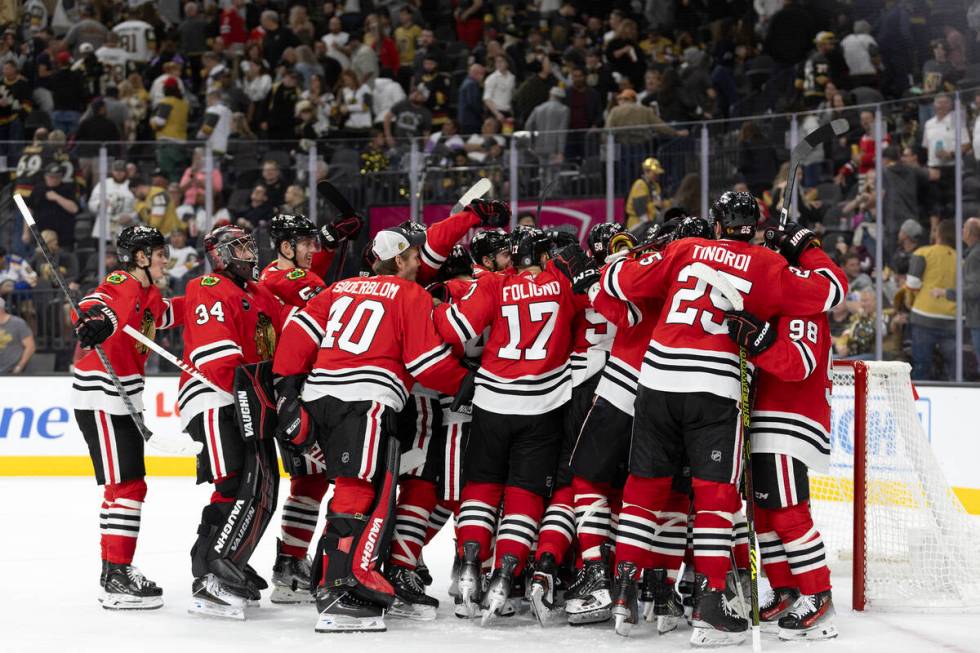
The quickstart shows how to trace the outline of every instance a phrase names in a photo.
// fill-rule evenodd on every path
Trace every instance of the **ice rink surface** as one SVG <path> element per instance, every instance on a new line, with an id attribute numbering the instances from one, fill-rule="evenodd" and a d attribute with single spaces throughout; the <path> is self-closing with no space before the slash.
<path id="1" fill-rule="evenodd" d="M 450 529 L 446 527 L 424 553 L 436 582 L 430 590 L 442 603 L 437 621 L 425 623 L 388 619 L 387 633 L 324 635 L 313 632 L 316 616 L 313 606 L 274 606 L 264 597 L 261 609 L 250 610 L 246 622 L 228 622 L 187 615 L 191 583 L 189 554 L 201 510 L 210 493 L 210 486 L 195 486 L 191 478 L 150 478 L 135 563 L 164 589 L 165 606 L 161 610 L 123 613 L 103 610 L 97 600 L 99 568 L 98 516 L 102 493 L 91 478 L 0 478 L 0 521 L 3 525 L 0 553 L 0 652 L 41 651 L 76 651 L 123 652 L 162 651 L 188 653 L 207 647 L 229 653 L 331 650 L 410 653 L 436 651 L 504 653 L 508 651 L 578 653 L 590 650 L 629 651 L 689 650 L 687 628 L 659 637 L 652 625 L 642 623 L 628 640 L 616 636 L 609 624 L 574 629 L 564 625 L 542 630 L 528 613 L 500 621 L 490 630 L 454 617 L 446 591 L 452 558 Z M 849 578 L 836 578 L 835 590 L 840 638 L 829 642 L 786 643 L 766 638 L 762 647 L 767 651 L 870 652 L 980 651 L 980 614 L 860 614 L 850 611 Z M 279 526 L 277 513 L 251 563 L 265 578 L 270 578 Z M 289 488 L 282 483 L 280 503 Z M 752 650 L 748 643 L 739 648 L 726 650 Z"/>

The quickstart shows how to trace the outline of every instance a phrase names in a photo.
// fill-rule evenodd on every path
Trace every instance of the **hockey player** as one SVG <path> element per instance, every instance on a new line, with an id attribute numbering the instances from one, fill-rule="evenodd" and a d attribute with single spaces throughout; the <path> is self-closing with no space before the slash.
<path id="1" fill-rule="evenodd" d="M 711 209 L 719 242 L 695 238 L 673 242 L 663 251 L 636 260 L 622 259 L 606 268 L 599 290 L 625 303 L 632 323 L 645 319 L 633 300 L 661 296 L 664 300 L 641 371 L 630 456 L 630 474 L 625 487 L 618 532 L 654 532 L 658 526 L 656 512 L 663 510 L 670 493 L 672 478 L 686 453 L 691 468 L 695 514 L 693 530 L 696 583 L 700 593 L 693 616 L 694 630 L 691 641 L 695 645 L 724 645 L 743 641 L 748 622 L 733 610 L 724 594 L 732 541 L 732 518 L 742 504 L 736 487 L 740 474 L 739 363 L 735 345 L 729 340 L 722 296 L 694 274 L 698 261 L 722 273 L 745 298 L 746 310 L 767 320 L 780 312 L 810 314 L 825 311 L 843 299 L 843 282 L 840 276 L 791 270 L 786 261 L 768 249 L 750 244 L 758 219 L 758 204 L 746 193 L 725 193 Z M 617 563 L 612 612 L 617 621 L 617 631 L 625 635 L 637 620 L 637 573 L 650 565 L 648 552 L 617 537 Z M 801 243 L 787 240 L 787 248 Z"/>
<path id="2" fill-rule="evenodd" d="M 211 482 L 215 488 L 209 504 L 203 509 L 197 539 L 191 551 L 193 580 L 191 612 L 244 620 L 244 607 L 251 601 L 257 601 L 267 584 L 246 564 L 271 516 L 278 477 L 275 452 L 269 440 L 246 439 L 238 423 L 232 395 L 235 372 L 238 367 L 272 358 L 284 309 L 270 292 L 257 284 L 257 250 L 251 235 L 239 227 L 223 225 L 204 237 L 205 252 L 214 272 L 189 281 L 185 301 L 184 362 L 198 369 L 209 381 L 228 394 L 223 395 L 186 373 L 181 374 L 178 402 L 182 427 L 196 440 L 205 445 L 197 460 L 197 483 Z M 273 504 L 268 505 L 271 492 Z"/>
<path id="3" fill-rule="evenodd" d="M 417 281 L 424 285 L 437 280 L 440 267 L 455 246 L 472 229 L 481 226 L 485 228 L 498 229 L 508 224 L 510 219 L 510 208 L 505 202 L 478 198 L 471 201 L 469 205 L 462 211 L 436 223 L 427 228 L 421 223 L 409 221 L 399 226 L 405 229 L 421 229 L 426 234 L 425 242 L 420 246 L 421 265 L 419 269 Z"/>
<path id="4" fill-rule="evenodd" d="M 435 330 L 426 310 L 432 303 L 431 297 L 415 282 L 420 267 L 419 250 L 425 236 L 400 228 L 382 230 L 373 238 L 376 277 L 341 281 L 315 297 L 287 322 L 282 345 L 276 355 L 274 372 L 284 377 L 279 386 L 280 437 L 299 449 L 317 442 L 325 454 L 328 476 L 335 480 L 335 491 L 329 506 L 325 531 L 319 546 L 323 556 L 315 562 L 314 578 L 320 577 L 316 595 L 319 614 L 317 632 L 384 630 L 383 612 L 394 600 L 392 587 L 377 570 L 377 554 L 385 549 L 392 518 L 397 464 L 389 468 L 395 434 L 395 414 L 404 407 L 413 379 L 440 392 L 455 394 L 466 374 Z"/>
<path id="5" fill-rule="evenodd" d="M 489 272 L 500 272 L 513 270 L 511 257 L 509 236 L 501 229 L 485 229 L 476 233 L 470 241 L 470 252 L 473 262 L 473 277 L 479 278 Z"/>
<path id="6" fill-rule="evenodd" d="M 319 230 L 304 215 L 280 213 L 273 217 L 270 226 L 270 235 L 276 258 L 261 271 L 259 283 L 285 304 L 300 307 L 326 287 L 323 278 L 332 263 L 337 244 L 344 239 L 355 240 L 363 223 L 359 216 L 344 218 Z M 309 580 L 311 567 L 307 552 L 315 532 L 321 502 L 329 484 L 322 467 L 307 457 L 283 451 L 282 459 L 285 469 L 290 475 L 290 493 L 283 504 L 281 538 L 277 543 L 277 555 L 273 569 L 273 592 L 270 600 L 274 603 L 312 602 Z"/>
<path id="7" fill-rule="evenodd" d="M 165 276 L 169 255 L 165 239 L 159 231 L 151 227 L 133 226 L 123 230 L 116 243 L 118 258 L 125 268 L 110 272 L 99 286 L 79 302 L 80 313 L 74 327 L 80 346 L 88 351 L 74 367 L 72 399 L 76 420 L 87 444 L 98 484 L 105 486 L 100 518 L 102 565 L 99 599 L 105 609 L 151 609 L 163 606 L 162 589 L 148 579 L 132 564 L 140 528 L 141 509 L 146 493 L 143 438 L 93 347 L 101 344 L 109 363 L 127 391 L 135 409 L 143 412 L 142 394 L 147 350 L 121 331 L 128 324 L 152 339 L 155 330 L 181 325 L 183 298 L 164 299 L 154 283 Z"/>
<path id="8" fill-rule="evenodd" d="M 471 615 L 482 597 L 485 624 L 497 616 L 510 596 L 514 575 L 522 573 L 544 509 L 544 499 L 552 490 L 561 440 L 561 408 L 571 397 L 571 371 L 567 360 L 571 350 L 571 324 L 582 306 L 572 294 L 569 280 L 545 265 L 551 242 L 540 229 L 525 227 L 512 234 L 512 252 L 517 272 L 512 275 L 486 275 L 460 303 L 438 308 L 435 314 L 438 330 L 458 351 L 487 327 L 491 328 L 475 383 L 472 434 L 465 456 L 466 477 L 458 522 L 458 553 L 463 558 L 458 585 L 464 605 Z M 482 561 L 491 557 L 490 543 L 501 498 L 504 512 L 497 534 L 494 569 L 485 598 L 482 594 L 479 575 Z"/>
<path id="9" fill-rule="evenodd" d="M 573 448 L 591 406 L 600 377 L 599 372 L 605 367 L 617 328 L 591 307 L 587 306 L 577 317 L 573 327 L 573 346 L 569 361 L 572 373 L 572 394 L 563 416 L 563 439 L 557 472 L 555 489 L 542 519 L 530 588 L 531 609 L 541 625 L 549 624 L 557 612 L 555 602 L 556 597 L 557 571 L 575 537 L 576 530 L 572 476 L 569 466 Z M 611 238 L 625 229 L 618 223 L 598 224 L 590 230 L 588 237 L 589 252 L 596 267 L 601 266 L 604 262 Z M 573 235 L 572 242 L 558 250 L 572 255 L 585 256 Z"/>
<path id="10" fill-rule="evenodd" d="M 837 636 L 830 580 L 822 538 L 814 525 L 810 511 L 808 469 L 825 474 L 829 467 L 831 403 L 831 338 L 826 313 L 804 316 L 784 316 L 765 322 L 749 313 L 729 315 L 729 334 L 736 343 L 747 348 L 758 370 L 751 424 L 753 489 L 756 503 L 755 518 L 764 569 L 772 589 L 760 605 L 760 620 L 764 631 L 778 633 L 781 639 L 828 639 Z M 807 263 L 823 263 L 808 250 L 803 253 L 800 266 L 807 270 Z M 791 234 L 779 233 L 776 237 L 789 238 Z"/>

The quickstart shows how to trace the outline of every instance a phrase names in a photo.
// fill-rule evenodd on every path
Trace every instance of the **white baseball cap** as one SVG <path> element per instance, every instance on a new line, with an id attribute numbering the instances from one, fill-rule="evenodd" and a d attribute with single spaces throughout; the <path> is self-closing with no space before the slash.
<path id="1" fill-rule="evenodd" d="M 425 232 L 410 232 L 399 227 L 380 230 L 375 236 L 372 243 L 372 252 L 382 261 L 391 259 L 403 253 L 411 247 L 422 245 L 425 241 Z"/>

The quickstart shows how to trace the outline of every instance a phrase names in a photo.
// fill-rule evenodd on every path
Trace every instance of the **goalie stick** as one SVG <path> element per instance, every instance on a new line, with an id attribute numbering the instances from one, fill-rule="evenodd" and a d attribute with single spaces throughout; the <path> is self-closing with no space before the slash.
<path id="1" fill-rule="evenodd" d="M 145 424 L 142 416 L 136 409 L 109 361 L 101 345 L 96 345 L 94 348 L 100 360 L 116 391 L 122 400 L 125 407 L 135 424 L 137 429 L 144 441 L 158 450 L 166 453 L 181 454 L 185 453 L 185 446 L 176 443 L 162 440 L 155 437 Z M 53 262 L 45 242 L 38 233 L 35 220 L 22 196 L 15 194 L 13 199 L 28 228 L 50 268 L 55 279 L 73 311 L 81 318 L 82 312 L 78 304 L 69 291 L 63 277 L 58 268 Z"/>
<path id="2" fill-rule="evenodd" d="M 796 179 L 796 173 L 801 161 L 805 158 L 817 147 L 833 136 L 840 136 L 846 133 L 850 128 L 848 121 L 843 118 L 839 118 L 816 128 L 805 136 L 791 151 L 789 164 L 789 174 L 782 199 L 779 222 L 780 230 L 784 227 L 788 220 L 790 208 L 795 191 Z"/>
<path id="3" fill-rule="evenodd" d="M 751 405 L 749 373 L 746 347 L 739 346 L 740 416 L 743 430 L 742 463 L 742 476 L 746 498 L 746 518 L 749 544 L 751 592 L 751 623 L 753 652 L 757 653 L 761 652 L 761 636 L 758 585 L 758 556 L 756 546 L 754 499 L 751 468 L 751 445 L 749 436 Z M 691 268 L 691 275 L 705 282 L 720 292 L 723 297 L 732 305 L 732 310 L 739 312 L 744 310 L 744 301 L 740 293 L 722 273 L 700 262 L 695 262 Z M 735 582 L 737 592 L 744 606 L 740 582 Z"/>

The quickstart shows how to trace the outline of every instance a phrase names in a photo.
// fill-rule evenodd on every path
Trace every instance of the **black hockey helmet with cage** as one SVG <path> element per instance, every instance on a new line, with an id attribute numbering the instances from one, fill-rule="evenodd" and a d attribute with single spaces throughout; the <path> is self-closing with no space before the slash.
<path id="1" fill-rule="evenodd" d="M 457 244 L 452 249 L 440 268 L 439 275 L 440 279 L 446 280 L 455 278 L 461 276 L 472 276 L 472 271 L 473 261 L 466 249 L 461 245 Z"/>
<path id="2" fill-rule="evenodd" d="M 508 234 L 500 228 L 495 229 L 486 229 L 475 234 L 470 242 L 470 253 L 473 260 L 478 264 L 482 265 L 484 257 L 488 257 L 492 259 L 499 253 L 510 248 L 510 240 Z"/>
<path id="3" fill-rule="evenodd" d="M 269 231 L 274 252 L 278 257 L 280 243 L 289 242 L 293 248 L 295 254 L 297 241 L 304 238 L 317 238 L 318 231 L 311 221 L 302 214 L 278 213 L 271 220 Z"/>
<path id="4" fill-rule="evenodd" d="M 721 224 L 723 237 L 739 240 L 749 240 L 754 236 L 760 213 L 757 201 L 750 193 L 743 191 L 725 191 L 710 208 L 710 217 L 712 221 Z"/>
<path id="5" fill-rule="evenodd" d="M 117 256 L 120 262 L 128 266 L 135 265 L 136 253 L 143 251 L 149 261 L 153 250 L 168 247 L 167 241 L 163 235 L 157 228 L 144 225 L 137 225 L 124 228 L 118 237 L 116 244 Z"/>
<path id="6" fill-rule="evenodd" d="M 601 266 L 604 262 L 606 257 L 610 251 L 610 242 L 616 234 L 625 232 L 624 226 L 619 223 L 611 222 L 598 224 L 592 227 L 589 232 L 587 240 L 589 249 L 596 262 Z"/>
<path id="7" fill-rule="evenodd" d="M 549 253 L 553 245 L 552 239 L 541 229 L 526 225 L 516 227 L 511 234 L 511 251 L 515 267 L 524 268 L 540 264 L 541 255 Z"/>
<path id="8" fill-rule="evenodd" d="M 258 275 L 257 265 L 258 261 L 257 251 L 254 239 L 251 233 L 237 226 L 221 226 L 208 233 L 204 239 L 205 252 L 212 267 L 216 272 L 220 272 L 240 283 L 248 281 L 257 281 Z"/>

